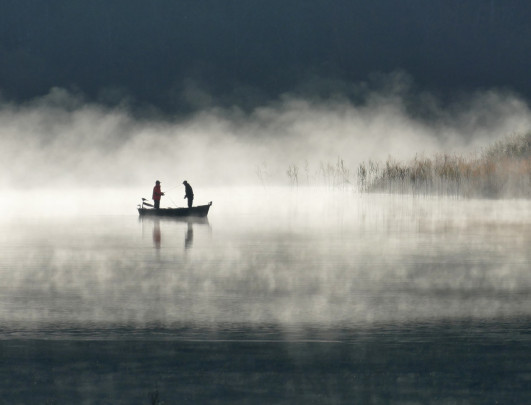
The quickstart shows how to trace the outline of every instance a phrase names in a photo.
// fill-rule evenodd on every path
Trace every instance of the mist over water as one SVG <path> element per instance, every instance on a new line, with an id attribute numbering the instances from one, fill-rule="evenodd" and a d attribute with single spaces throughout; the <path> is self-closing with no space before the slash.
<path id="1" fill-rule="evenodd" d="M 319 183 L 318 173 L 321 166 L 341 158 L 353 173 L 361 161 L 387 159 L 390 155 L 399 160 L 436 153 L 473 153 L 504 136 L 528 130 L 531 125 L 529 106 L 515 94 L 501 91 L 476 92 L 451 103 L 443 103 L 434 96 L 413 90 L 410 80 L 401 73 L 385 76 L 387 85 L 377 91 L 360 85 L 360 103 L 354 103 L 340 96 L 330 99 L 303 99 L 287 94 L 279 100 L 247 112 L 237 109 L 210 107 L 191 116 L 173 121 L 166 118 L 137 118 L 128 113 L 126 106 L 111 108 L 84 102 L 82 97 L 58 88 L 54 89 L 46 96 L 22 105 L 4 104 L 0 105 L 1 171 L 0 186 L 4 188 L 23 188 L 70 187 L 76 188 L 149 186 L 157 178 L 168 186 L 179 185 L 185 178 L 204 187 L 214 185 L 287 184 L 286 170 L 291 164 L 300 167 L 309 182 L 315 185 Z"/>
<path id="2" fill-rule="evenodd" d="M 367 327 L 371 325 L 451 320 L 529 317 L 531 281 L 528 270 L 531 260 L 528 248 L 531 237 L 531 204 L 526 200 L 467 200 L 360 194 L 351 191 L 323 188 L 258 187 L 233 190 L 214 188 L 203 190 L 214 202 L 207 223 L 136 218 L 134 201 L 128 201 L 128 211 L 117 210 L 110 214 L 96 205 L 82 213 L 24 215 L 2 220 L 3 321 L 15 331 L 33 330 L 36 335 L 57 333 L 69 335 L 78 329 L 89 335 L 118 327 L 134 328 L 149 331 L 152 326 L 171 328 L 193 325 L 197 328 L 223 328 L 227 325 L 275 325 L 290 332 L 310 327 L 320 330 Z M 108 192 L 108 200 L 121 199 L 121 194 Z"/>
<path id="3" fill-rule="evenodd" d="M 529 130 L 529 107 L 515 95 L 498 92 L 480 93 L 443 108 L 431 95 L 417 95 L 412 99 L 395 86 L 391 92 L 369 93 L 359 105 L 338 98 L 327 103 L 288 97 L 247 114 L 235 109 L 210 109 L 178 121 L 133 118 L 125 108 L 107 109 L 55 89 L 47 97 L 25 105 L 0 107 L 0 212 L 0 351 L 2 358 L 0 392 L 8 393 L 11 403 L 106 403 L 145 403 L 156 394 L 166 403 L 280 403 L 365 403 L 488 403 L 520 403 L 529 396 L 531 293 L 531 201 L 523 199 L 476 199 L 358 193 L 355 184 L 324 186 L 319 166 L 342 158 L 353 172 L 359 160 L 412 157 L 417 153 L 472 153 L 509 133 Z M 142 197 L 149 199 L 155 179 L 162 180 L 162 207 L 184 206 L 184 178 L 194 186 L 195 204 L 213 203 L 207 221 L 139 218 L 136 209 Z M 288 166 L 299 166 L 302 185 L 289 184 Z"/>

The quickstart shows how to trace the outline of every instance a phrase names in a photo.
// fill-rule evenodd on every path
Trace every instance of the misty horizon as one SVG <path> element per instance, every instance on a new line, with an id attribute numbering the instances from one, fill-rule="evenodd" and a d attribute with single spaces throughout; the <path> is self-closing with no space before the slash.
<path id="1" fill-rule="evenodd" d="M 401 71 L 381 78 L 387 82 L 385 89 L 374 90 L 364 89 L 363 99 L 356 103 L 341 97 L 326 99 L 305 99 L 287 94 L 275 101 L 247 112 L 235 107 L 205 109 L 185 118 L 138 118 L 125 107 L 110 108 L 100 104 L 89 102 L 78 94 L 56 87 L 47 95 L 22 104 L 0 103 L 0 130 L 3 146 L 1 151 L 2 173 L 0 188 L 63 187 L 148 186 L 157 179 L 188 179 L 204 186 L 270 184 L 275 185 L 290 184 L 286 169 L 295 165 L 314 178 L 322 165 L 333 164 L 340 158 L 353 174 L 360 162 L 370 160 L 382 161 L 388 158 L 406 159 L 438 153 L 461 154 L 479 153 L 486 146 L 509 135 L 527 132 L 531 126 L 531 116 L 528 104 L 515 93 L 496 91 L 477 92 L 465 95 L 457 102 L 446 106 L 432 94 L 417 91 L 410 77 Z"/>

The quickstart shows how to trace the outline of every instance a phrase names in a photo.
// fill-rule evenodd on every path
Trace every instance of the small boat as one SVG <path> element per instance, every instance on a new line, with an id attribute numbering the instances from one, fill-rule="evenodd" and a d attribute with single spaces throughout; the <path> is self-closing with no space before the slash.
<path id="1" fill-rule="evenodd" d="M 205 205 L 195 206 L 189 208 L 165 208 L 155 209 L 152 204 L 146 202 L 146 199 L 142 199 L 142 205 L 138 207 L 138 211 L 140 216 L 151 216 L 174 217 L 207 217 L 212 201 Z M 152 208 L 145 208 L 146 206 Z"/>

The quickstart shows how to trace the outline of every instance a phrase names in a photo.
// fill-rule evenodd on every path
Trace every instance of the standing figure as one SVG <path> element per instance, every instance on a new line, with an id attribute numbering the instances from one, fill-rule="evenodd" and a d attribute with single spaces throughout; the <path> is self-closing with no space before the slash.
<path id="1" fill-rule="evenodd" d="M 160 181 L 157 180 L 156 183 L 155 187 L 153 189 L 153 193 L 152 198 L 154 201 L 154 207 L 155 209 L 159 209 L 160 207 L 160 202 L 161 196 L 165 195 L 164 194 L 161 190 L 160 185 Z"/>
<path id="2" fill-rule="evenodd" d="M 187 197 L 188 201 L 188 208 L 191 208 L 192 206 L 194 197 L 193 190 L 189 183 L 185 180 L 183 183 L 185 187 L 185 194 L 184 198 L 186 199 Z"/>

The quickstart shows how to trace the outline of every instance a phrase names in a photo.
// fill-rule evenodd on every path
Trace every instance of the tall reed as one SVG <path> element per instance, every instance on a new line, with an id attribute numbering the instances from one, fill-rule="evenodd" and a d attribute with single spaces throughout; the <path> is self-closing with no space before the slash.
<path id="1" fill-rule="evenodd" d="M 447 195 L 470 197 L 531 197 L 531 132 L 521 135 L 514 135 L 497 142 L 483 151 L 478 155 L 467 158 L 459 155 L 438 154 L 430 158 L 426 158 L 417 156 L 409 162 L 399 162 L 390 157 L 383 165 L 371 161 L 361 163 L 358 169 L 358 187 L 360 191 Z"/>
<path id="2" fill-rule="evenodd" d="M 321 161 L 314 175 L 312 175 L 308 161 L 304 161 L 304 171 L 303 175 L 297 164 L 290 164 L 286 172 L 290 186 L 309 185 L 323 185 L 335 188 L 344 188 L 349 186 L 352 184 L 351 171 L 342 158 L 338 157 L 335 163 L 325 162 Z"/>

